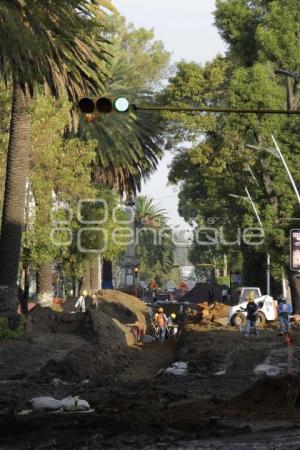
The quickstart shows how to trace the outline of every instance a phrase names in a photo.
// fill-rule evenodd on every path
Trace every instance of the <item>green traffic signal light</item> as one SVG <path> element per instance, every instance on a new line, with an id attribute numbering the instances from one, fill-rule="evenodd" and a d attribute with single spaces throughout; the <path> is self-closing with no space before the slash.
<path id="1" fill-rule="evenodd" d="M 128 112 L 129 108 L 130 108 L 130 104 L 127 98 L 123 97 L 119 97 L 115 99 L 114 104 L 115 110 L 122 113 L 124 112 Z"/>

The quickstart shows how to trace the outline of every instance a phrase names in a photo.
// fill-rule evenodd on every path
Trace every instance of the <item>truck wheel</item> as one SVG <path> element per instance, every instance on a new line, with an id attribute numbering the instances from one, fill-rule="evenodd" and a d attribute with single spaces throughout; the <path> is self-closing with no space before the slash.
<path id="1" fill-rule="evenodd" d="M 233 325 L 240 327 L 245 324 L 246 319 L 244 315 L 245 314 L 239 313 L 235 313 L 237 314 L 234 314 L 231 320 Z"/>
<path id="2" fill-rule="evenodd" d="M 257 322 L 256 320 L 257 327 L 262 328 L 265 326 L 266 322 L 266 318 L 264 313 L 260 311 L 259 310 L 257 317 Z"/>

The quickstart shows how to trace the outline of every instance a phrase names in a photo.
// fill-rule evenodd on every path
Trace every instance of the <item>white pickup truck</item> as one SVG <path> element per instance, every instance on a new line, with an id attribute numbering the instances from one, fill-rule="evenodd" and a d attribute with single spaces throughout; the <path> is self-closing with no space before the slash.
<path id="1" fill-rule="evenodd" d="M 256 287 L 243 287 L 240 292 L 238 299 L 239 303 L 229 309 L 229 323 L 232 325 L 241 326 L 245 323 L 246 319 L 246 308 L 248 301 L 250 292 L 254 292 L 254 301 L 259 307 L 257 317 L 257 326 L 263 327 L 267 321 L 273 321 L 277 319 L 277 302 L 271 296 L 267 295 L 262 295 L 260 289 Z"/>

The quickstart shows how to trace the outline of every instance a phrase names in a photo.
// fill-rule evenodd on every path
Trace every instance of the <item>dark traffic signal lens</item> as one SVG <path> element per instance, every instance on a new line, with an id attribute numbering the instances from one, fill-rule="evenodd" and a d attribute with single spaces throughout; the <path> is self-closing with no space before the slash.
<path id="1" fill-rule="evenodd" d="M 95 104 L 93 100 L 89 98 L 83 98 L 79 101 L 78 106 L 82 113 L 90 114 L 94 112 L 95 108 Z"/>
<path id="2" fill-rule="evenodd" d="M 103 97 L 101 98 L 99 98 L 96 103 L 97 108 L 100 113 L 108 113 L 112 112 L 113 108 L 113 104 L 111 100 L 109 98 Z"/>

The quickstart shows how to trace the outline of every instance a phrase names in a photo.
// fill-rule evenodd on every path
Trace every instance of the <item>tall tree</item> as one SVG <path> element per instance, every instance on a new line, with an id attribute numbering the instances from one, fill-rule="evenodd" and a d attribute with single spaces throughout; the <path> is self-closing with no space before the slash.
<path id="1" fill-rule="evenodd" d="M 98 140 L 97 156 L 93 170 L 93 179 L 106 185 L 115 188 L 121 195 L 134 196 L 141 189 L 141 185 L 156 169 L 163 152 L 163 141 L 164 135 L 161 121 L 159 116 L 147 113 L 131 112 L 127 114 L 116 114 L 102 115 L 98 120 L 87 124 L 81 120 L 80 135 L 86 137 Z M 153 102 L 156 93 L 168 69 L 170 54 L 166 51 L 162 42 L 155 40 L 153 30 L 147 30 L 126 24 L 125 19 L 120 16 L 114 16 L 110 21 L 112 29 L 111 38 L 114 57 L 110 70 L 110 76 L 106 84 L 106 90 L 112 96 L 127 96 L 131 103 L 142 102 Z"/>
<path id="2" fill-rule="evenodd" d="M 80 132 L 81 136 L 98 140 L 97 156 L 93 169 L 92 179 L 114 189 L 122 196 L 125 195 L 129 198 L 133 198 L 141 190 L 142 182 L 148 179 L 156 169 L 159 161 L 163 154 L 164 130 L 159 116 L 147 113 L 131 112 L 127 114 L 118 114 L 102 115 L 99 120 L 88 124 L 81 121 Z M 170 58 L 170 54 L 166 51 L 162 42 L 154 40 L 154 30 L 137 29 L 132 25 L 127 25 L 121 16 L 116 16 L 111 19 L 112 32 L 111 37 L 113 44 L 114 59 L 110 71 L 110 75 L 106 89 L 112 96 L 122 95 L 128 97 L 131 103 L 153 102 L 162 80 L 167 72 Z M 112 262 L 105 259 L 103 263 L 103 283 L 105 287 L 112 287 Z"/>
<path id="3" fill-rule="evenodd" d="M 248 248 L 241 246 L 247 275 L 252 274 L 252 280 L 258 283 L 265 268 L 266 252 L 271 254 L 273 279 L 281 280 L 282 268 L 288 268 L 288 231 L 293 224 L 289 218 L 297 216 L 299 207 L 282 164 L 269 149 L 273 147 L 271 132 L 276 135 L 296 181 L 299 181 L 299 134 L 298 119 L 279 116 L 235 114 L 211 116 L 207 114 L 196 117 L 167 114 L 170 145 L 180 143 L 181 147 L 173 163 L 170 175 L 172 182 L 181 183 L 180 210 L 184 217 L 194 220 L 198 225 L 222 227 L 225 235 L 232 229 L 258 225 L 256 217 L 245 193 L 245 187 L 249 188 L 262 220 L 266 236 L 263 244 Z M 228 53 L 226 58 L 217 59 L 203 67 L 196 64 L 179 63 L 177 73 L 170 81 L 165 93 L 167 102 L 184 106 L 199 105 L 229 106 L 241 108 L 289 108 L 297 106 L 298 98 L 297 69 L 300 65 L 299 54 L 299 16 L 298 3 L 292 0 L 217 0 L 215 14 L 217 27 L 228 44 Z M 295 306 L 299 309 L 300 303 L 296 301 L 299 296 L 294 296 Z M 290 77 L 288 82 L 276 74 Z M 297 281 L 290 277 L 291 286 Z"/>
<path id="4" fill-rule="evenodd" d="M 15 310 L 16 286 L 21 240 L 25 198 L 25 187 L 28 174 L 28 162 L 30 139 L 31 113 L 31 98 L 37 86 L 46 84 L 53 94 L 59 95 L 61 87 L 65 87 L 70 97 L 74 100 L 87 90 L 96 91 L 103 86 L 105 63 L 108 53 L 106 47 L 107 42 L 103 34 L 107 9 L 113 9 L 109 0 L 67 0 L 60 2 L 46 1 L 42 3 L 29 0 L 17 0 L 13 2 L 0 2 L 0 52 L 1 74 L 6 80 L 13 78 L 13 90 L 12 109 L 6 171 L 6 179 L 0 243 L 0 314 L 8 317 L 11 323 L 15 322 L 16 316 Z"/>
<path id="5" fill-rule="evenodd" d="M 140 264 L 141 275 L 145 277 L 151 273 L 154 278 L 163 274 L 171 274 L 174 260 L 175 245 L 172 230 L 168 224 L 168 217 L 165 211 L 159 205 L 155 204 L 154 200 L 145 196 L 138 196 L 136 201 L 135 210 L 136 243 L 135 252 L 136 257 Z"/>

